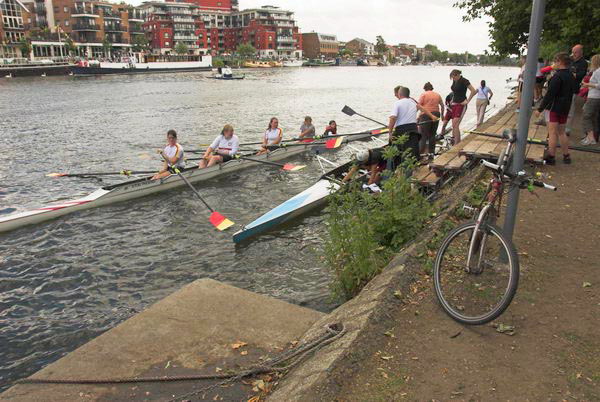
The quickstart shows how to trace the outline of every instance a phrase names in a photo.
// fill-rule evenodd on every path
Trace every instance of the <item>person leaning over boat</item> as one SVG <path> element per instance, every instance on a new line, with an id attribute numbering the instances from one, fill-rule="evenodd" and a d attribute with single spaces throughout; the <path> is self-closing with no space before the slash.
<path id="1" fill-rule="evenodd" d="M 172 129 L 167 132 L 167 140 L 168 142 L 165 148 L 157 151 L 164 159 L 163 168 L 156 174 L 152 178 L 152 180 L 157 180 L 168 176 L 174 173 L 173 168 L 183 169 L 185 166 L 183 147 L 177 142 L 177 134 L 175 130 Z"/>
<path id="2" fill-rule="evenodd" d="M 301 139 L 311 139 L 315 137 L 315 128 L 313 124 L 312 123 L 312 119 L 310 116 L 306 116 L 303 123 L 300 128 L 300 132 L 299 137 Z"/>
<path id="3" fill-rule="evenodd" d="M 389 120 L 388 129 L 390 133 L 394 133 L 390 137 L 390 146 L 396 146 L 399 152 L 393 162 L 394 164 L 393 169 L 397 168 L 403 159 L 402 153 L 409 148 L 412 152 L 412 156 L 417 160 L 419 159 L 419 145 L 420 135 L 417 127 L 417 112 L 421 111 L 433 121 L 439 120 L 439 118 L 426 109 L 419 105 L 417 101 L 410 97 L 410 91 L 408 87 L 398 86 L 394 89 L 394 93 L 397 98 L 392 110 Z M 394 142 L 404 134 L 408 135 L 408 139 L 404 144 L 398 145 Z"/>
<path id="4" fill-rule="evenodd" d="M 337 125 L 336 121 L 332 120 L 331 120 L 328 125 L 327 125 L 323 134 L 323 136 L 336 135 L 337 135 Z"/>
<path id="5" fill-rule="evenodd" d="M 380 174 L 386 167 L 386 162 L 383 156 L 383 149 L 381 148 L 362 150 L 355 155 L 353 159 L 357 162 L 354 165 L 343 178 L 342 182 L 347 182 L 351 180 L 358 171 L 360 169 L 366 169 L 369 173 L 369 179 L 367 185 L 377 184 L 380 180 Z"/>
<path id="6" fill-rule="evenodd" d="M 233 73 L 231 69 L 228 65 L 225 65 L 222 69 L 222 77 L 225 78 L 231 78 L 233 77 Z"/>
<path id="7" fill-rule="evenodd" d="M 282 142 L 283 132 L 278 126 L 278 120 L 275 116 L 270 119 L 269 125 L 263 136 L 263 139 L 261 149 L 257 154 L 260 155 L 269 152 L 269 147 L 272 146 L 278 145 Z"/>
<path id="8" fill-rule="evenodd" d="M 205 168 L 229 161 L 233 159 L 239 150 L 239 138 L 235 135 L 233 126 L 226 124 L 223 128 L 221 134 L 216 137 L 203 156 L 203 158 L 199 164 L 199 168 Z"/>

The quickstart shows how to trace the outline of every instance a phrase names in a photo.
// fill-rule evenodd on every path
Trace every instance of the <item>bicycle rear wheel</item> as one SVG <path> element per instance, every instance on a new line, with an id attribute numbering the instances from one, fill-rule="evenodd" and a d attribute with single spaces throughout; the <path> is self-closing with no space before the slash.
<path id="1" fill-rule="evenodd" d="M 458 322 L 471 325 L 480 325 L 491 321 L 504 312 L 511 302 L 518 286 L 519 270 L 518 256 L 512 242 L 504 237 L 501 230 L 495 225 L 488 223 L 482 223 L 477 236 L 473 237 L 476 222 L 469 222 L 454 229 L 444 240 L 436 257 L 433 274 L 436 295 L 444 311 Z M 469 269 L 466 265 L 471 239 L 475 240 Z"/>

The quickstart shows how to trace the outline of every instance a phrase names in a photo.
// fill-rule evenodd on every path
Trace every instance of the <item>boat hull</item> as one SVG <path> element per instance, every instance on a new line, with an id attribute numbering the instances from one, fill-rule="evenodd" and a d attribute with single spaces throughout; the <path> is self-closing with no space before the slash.
<path id="1" fill-rule="evenodd" d="M 0 218 L 0 233 L 14 230 L 24 226 L 35 224 L 60 217 L 75 212 L 139 198 L 184 186 L 184 182 L 175 174 L 161 180 L 152 181 L 149 177 L 99 189 L 85 197 L 61 203 L 53 204 L 37 209 L 11 214 Z M 182 172 L 191 183 L 206 181 L 250 167 L 260 165 L 260 163 L 242 159 L 237 159 L 205 169 L 193 168 Z M 264 155 L 253 157 L 261 160 L 276 161 L 290 158 L 312 149 L 312 145 L 308 144 L 304 146 L 291 147 L 279 149 Z"/>
<path id="2" fill-rule="evenodd" d="M 124 63 L 115 63 L 103 62 L 95 65 L 83 66 L 73 65 L 70 70 L 76 75 L 91 75 L 114 74 L 137 74 L 160 73 L 189 72 L 193 72 L 212 71 L 211 59 L 207 57 L 205 61 L 171 62 L 157 62 L 132 64 Z"/>

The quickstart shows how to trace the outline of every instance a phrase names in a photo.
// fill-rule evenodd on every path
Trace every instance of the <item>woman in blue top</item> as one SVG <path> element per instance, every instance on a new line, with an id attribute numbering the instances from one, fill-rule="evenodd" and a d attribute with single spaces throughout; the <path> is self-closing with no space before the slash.
<path id="1" fill-rule="evenodd" d="M 476 108 L 477 112 L 477 127 L 484 123 L 483 122 L 485 114 L 486 109 L 493 95 L 492 90 L 486 85 L 486 81 L 482 80 L 479 88 L 477 88 Z"/>

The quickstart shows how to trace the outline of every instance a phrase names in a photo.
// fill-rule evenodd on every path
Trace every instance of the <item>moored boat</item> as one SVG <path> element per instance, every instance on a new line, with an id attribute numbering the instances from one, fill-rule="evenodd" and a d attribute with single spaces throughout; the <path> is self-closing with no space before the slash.
<path id="1" fill-rule="evenodd" d="M 286 60 L 284 61 L 283 62 L 283 67 L 302 67 L 304 62 L 302 61 L 304 60 Z"/>
<path id="2" fill-rule="evenodd" d="M 247 61 L 243 63 L 243 66 L 249 68 L 271 68 L 274 66 L 269 63 L 271 62 L 261 61 Z"/>
<path id="3" fill-rule="evenodd" d="M 186 60 L 170 59 L 156 59 L 156 61 L 149 61 L 141 63 L 137 63 L 132 59 L 128 59 L 118 62 L 82 61 L 70 68 L 75 76 L 89 75 L 118 74 L 136 74 L 159 73 L 184 72 L 212 71 L 212 56 L 189 56 Z"/>

